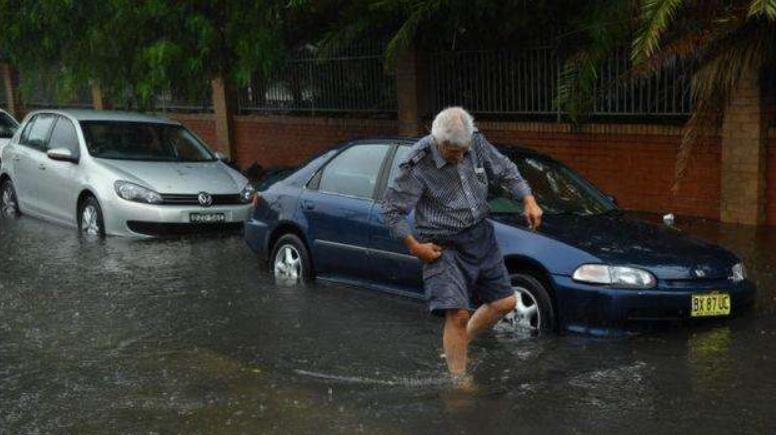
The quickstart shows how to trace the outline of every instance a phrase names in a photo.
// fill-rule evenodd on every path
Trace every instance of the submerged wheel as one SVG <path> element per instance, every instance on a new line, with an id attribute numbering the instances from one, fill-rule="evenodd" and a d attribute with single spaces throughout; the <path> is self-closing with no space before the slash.
<path id="1" fill-rule="evenodd" d="M 20 211 L 14 186 L 11 180 L 7 178 L 0 187 L 0 214 L 4 217 L 12 217 L 20 215 Z"/>
<path id="2" fill-rule="evenodd" d="M 81 205 L 78 216 L 78 226 L 81 233 L 92 236 L 105 236 L 105 230 L 103 216 L 99 202 L 92 196 L 90 196 L 85 199 Z"/>
<path id="3" fill-rule="evenodd" d="M 512 274 L 511 279 L 517 302 L 514 310 L 506 315 L 496 326 L 497 330 L 506 331 L 527 332 L 533 335 L 537 335 L 553 331 L 555 327 L 555 316 L 549 292 L 541 282 L 532 276 L 523 274 Z"/>
<path id="4" fill-rule="evenodd" d="M 309 252 L 300 238 L 293 234 L 286 234 L 278 239 L 273 250 L 271 266 L 276 283 L 289 286 L 312 281 L 312 270 Z"/>

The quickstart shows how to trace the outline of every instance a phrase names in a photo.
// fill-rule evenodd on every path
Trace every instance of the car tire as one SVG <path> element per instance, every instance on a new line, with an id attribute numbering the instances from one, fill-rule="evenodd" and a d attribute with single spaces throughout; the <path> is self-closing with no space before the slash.
<path id="1" fill-rule="evenodd" d="M 99 202 L 92 196 L 87 196 L 82 202 L 78 212 L 78 228 L 80 233 L 85 235 L 103 237 L 105 234 L 105 229 L 103 215 Z"/>
<path id="2" fill-rule="evenodd" d="M 21 212 L 18 204 L 18 200 L 13 183 L 10 179 L 6 179 L 0 186 L 0 214 L 3 217 L 15 217 L 21 215 Z"/>
<path id="3" fill-rule="evenodd" d="M 515 309 L 504 317 L 497 325 L 497 330 L 506 330 L 518 332 L 527 332 L 534 336 L 553 332 L 556 326 L 555 313 L 551 298 L 545 285 L 532 275 L 515 273 L 510 275 L 510 277 L 517 301 Z"/>
<path id="4" fill-rule="evenodd" d="M 275 278 L 276 283 L 283 285 L 292 285 L 310 283 L 313 279 L 313 274 L 312 265 L 309 252 L 305 244 L 299 237 L 294 234 L 285 234 L 278 239 L 274 246 L 270 260 L 270 270 Z"/>

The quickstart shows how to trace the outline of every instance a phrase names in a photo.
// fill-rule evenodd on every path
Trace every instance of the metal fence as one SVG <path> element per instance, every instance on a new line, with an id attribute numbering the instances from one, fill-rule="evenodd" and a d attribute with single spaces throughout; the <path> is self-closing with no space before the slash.
<path id="1" fill-rule="evenodd" d="M 178 91 L 173 90 L 161 93 L 154 97 L 153 106 L 155 110 L 164 113 L 208 113 L 213 112 L 212 91 L 208 83 L 203 85 L 201 91 L 193 95 Z"/>
<path id="2" fill-rule="evenodd" d="M 297 54 L 271 73 L 267 79 L 254 78 L 248 86 L 239 89 L 238 100 L 240 113 L 272 112 L 306 112 L 395 113 L 397 109 L 394 77 L 386 74 L 384 66 L 384 52 L 380 45 L 354 47 L 326 58 L 317 58 L 315 48 L 308 47 L 302 52 Z"/>
<path id="3" fill-rule="evenodd" d="M 475 51 L 435 53 L 431 55 L 429 97 L 431 108 L 434 112 L 450 105 L 461 105 L 478 114 L 487 114 L 555 116 L 560 119 L 564 114 L 557 103 L 563 65 L 563 60 L 553 47 L 534 47 L 511 51 Z M 691 109 L 689 81 L 681 65 L 664 70 L 649 78 L 632 78 L 629 73 L 630 63 L 627 51 L 622 50 L 612 54 L 600 68 L 594 93 L 596 98 L 592 103 L 591 115 L 600 116 L 641 117 L 645 116 L 686 117 Z"/>
<path id="4" fill-rule="evenodd" d="M 69 108 L 91 108 L 93 105 L 90 88 L 88 84 L 81 84 L 72 89 L 66 91 L 62 88 L 62 84 L 58 75 L 55 70 L 50 71 L 43 71 L 36 74 L 20 74 L 18 78 L 18 86 L 21 90 L 21 99 L 24 107 L 31 110 L 40 109 Z"/>

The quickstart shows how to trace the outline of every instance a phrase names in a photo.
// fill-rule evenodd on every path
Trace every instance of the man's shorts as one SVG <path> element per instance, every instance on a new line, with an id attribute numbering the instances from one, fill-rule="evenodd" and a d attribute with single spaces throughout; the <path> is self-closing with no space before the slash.
<path id="1" fill-rule="evenodd" d="M 444 310 L 453 309 L 469 309 L 482 303 L 490 303 L 510 296 L 514 294 L 502 254 L 495 238 L 493 226 L 489 220 L 483 221 L 454 235 L 431 240 L 444 248 L 441 257 L 431 263 L 423 265 L 423 280 L 430 311 L 435 314 L 444 315 Z"/>

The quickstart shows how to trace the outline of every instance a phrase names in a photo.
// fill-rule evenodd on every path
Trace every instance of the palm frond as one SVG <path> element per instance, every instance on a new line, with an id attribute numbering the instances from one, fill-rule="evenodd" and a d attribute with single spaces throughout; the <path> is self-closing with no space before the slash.
<path id="1" fill-rule="evenodd" d="M 685 0 L 645 0 L 642 9 L 642 15 L 643 25 L 641 30 L 634 39 L 632 55 L 635 60 L 640 60 L 652 56 L 659 47 L 661 38 L 677 12 L 684 4 Z"/>
<path id="2" fill-rule="evenodd" d="M 418 1 L 413 7 L 411 13 L 394 35 L 391 38 L 386 48 L 385 57 L 386 55 L 386 68 L 393 66 L 399 54 L 411 46 L 415 38 L 418 29 L 422 23 L 431 18 L 449 2 L 449 0 Z"/>
<path id="3" fill-rule="evenodd" d="M 749 8 L 748 15 L 750 17 L 762 16 L 766 17 L 769 21 L 776 21 L 776 0 L 752 0 Z"/>
<path id="4" fill-rule="evenodd" d="M 767 31 L 757 26 L 745 26 L 736 32 L 732 32 L 711 42 L 706 57 L 693 76 L 691 84 L 692 97 L 694 104 L 693 112 L 683 130 L 682 142 L 679 150 L 675 167 L 675 181 L 673 192 L 677 190 L 686 173 L 687 166 L 694 146 L 704 137 L 716 135 L 721 124 L 725 106 L 739 85 L 744 71 L 751 70 L 760 71 L 765 63 L 766 55 L 771 49 Z"/>

